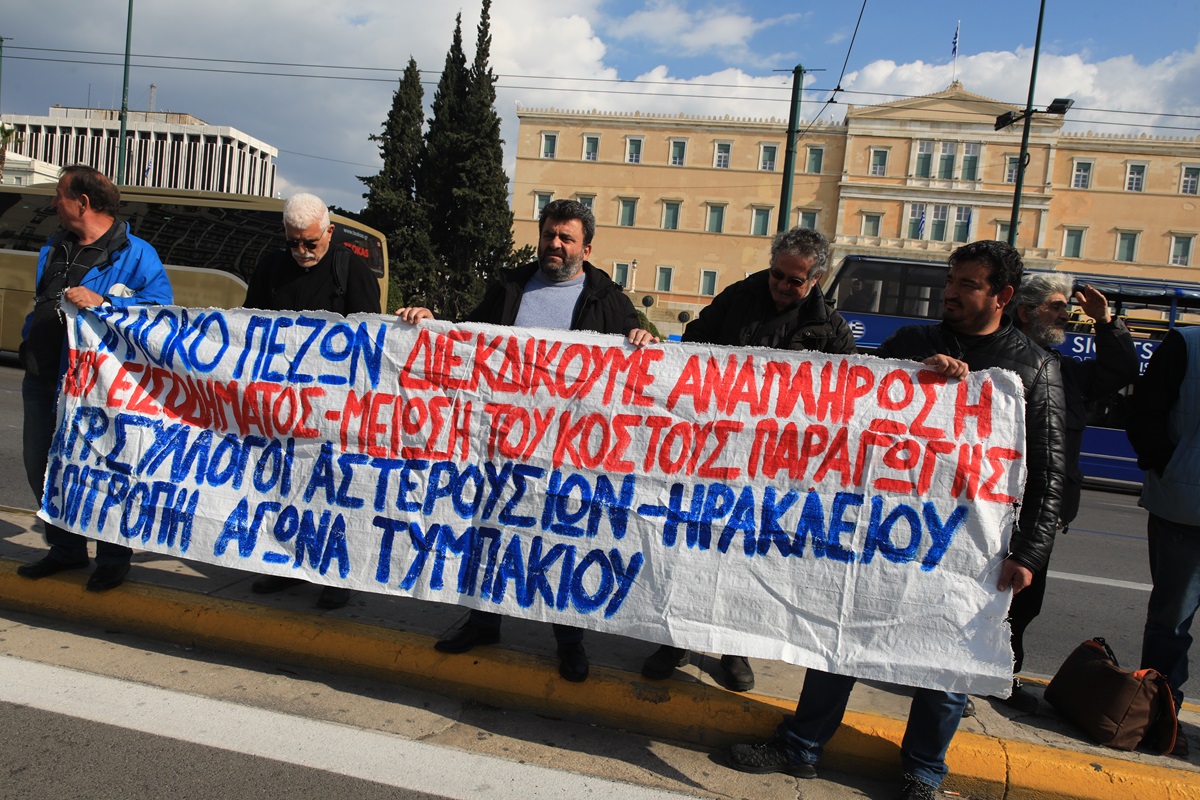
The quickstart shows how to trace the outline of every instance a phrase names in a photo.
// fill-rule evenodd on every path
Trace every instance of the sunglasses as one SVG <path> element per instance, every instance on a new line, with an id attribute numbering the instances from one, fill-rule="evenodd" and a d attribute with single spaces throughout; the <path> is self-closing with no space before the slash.
<path id="1" fill-rule="evenodd" d="M 798 288 L 810 282 L 812 278 L 799 278 L 788 276 L 775 268 L 770 268 L 769 273 L 770 277 L 775 280 L 786 284 L 792 287 Z"/>
<path id="2" fill-rule="evenodd" d="M 289 249 L 294 250 L 304 249 L 310 251 L 315 251 L 318 247 L 320 243 L 320 239 L 286 239 L 286 243 Z"/>

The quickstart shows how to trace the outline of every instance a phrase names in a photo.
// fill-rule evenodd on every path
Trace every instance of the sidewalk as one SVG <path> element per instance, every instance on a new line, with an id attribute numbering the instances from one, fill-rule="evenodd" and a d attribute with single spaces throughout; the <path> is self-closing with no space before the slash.
<path id="1" fill-rule="evenodd" d="M 82 591 L 88 571 L 74 571 L 34 582 L 18 577 L 15 567 L 45 554 L 40 524 L 29 512 L 0 508 L 0 606 L 109 627 L 120 626 L 140 634 L 211 648 L 381 678 L 504 707 L 512 707 L 718 748 L 734 742 L 769 737 L 783 714 L 791 712 L 802 682 L 804 669 L 780 662 L 755 661 L 756 689 L 743 695 L 725 690 L 713 678 L 721 673 L 717 656 L 697 654 L 668 681 L 648 681 L 638 674 L 642 661 L 656 645 L 590 631 L 586 642 L 593 669 L 586 683 L 572 684 L 558 677 L 553 638 L 546 624 L 506 619 L 502 644 L 459 655 L 438 654 L 431 644 L 465 612 L 457 607 L 359 591 L 345 608 L 330 612 L 314 608 L 318 588 L 302 585 L 274 595 L 255 595 L 249 590 L 254 574 L 136 551 L 129 581 L 121 588 L 99 595 Z M 1011 800 L 1200 798 L 1200 707 L 1187 703 L 1180 718 L 1193 743 L 1190 760 L 1095 747 L 1042 701 L 1036 714 L 1022 715 L 999 702 L 976 699 L 977 717 L 964 720 L 949 754 L 950 775 L 943 788 L 973 797 Z M 828 746 L 822 765 L 827 771 L 860 772 L 895 777 L 909 698 L 893 688 L 859 682 L 842 728 Z"/>

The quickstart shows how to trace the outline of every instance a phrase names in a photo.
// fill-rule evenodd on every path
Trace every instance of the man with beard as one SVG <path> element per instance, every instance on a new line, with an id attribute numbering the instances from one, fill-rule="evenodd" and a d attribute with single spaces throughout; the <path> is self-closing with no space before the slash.
<path id="1" fill-rule="evenodd" d="M 1138 377 L 1139 363 L 1132 336 L 1122 320 L 1111 315 L 1105 296 L 1089 284 L 1073 296 L 1083 312 L 1093 319 L 1096 359 L 1091 361 L 1080 361 L 1068 356 L 1061 359 L 1066 409 L 1066 479 L 1059 520 L 1059 533 L 1065 533 L 1078 512 L 1083 478 L 1079 463 L 1088 403 L 1107 397 L 1131 384 Z M 1047 351 L 1064 343 L 1069 317 L 1067 310 L 1074 283 L 1072 276 L 1064 273 L 1026 275 L 1015 298 L 1014 325 Z M 1046 588 L 1047 566 L 1035 573 L 1031 585 L 1014 597 L 1010 610 L 1015 674 L 1021 670 L 1024 656 L 1023 633 L 1040 612 Z M 1019 678 L 1014 677 L 1013 692 L 1007 702 L 1021 711 L 1034 711 L 1037 705 L 1037 698 L 1025 691 Z"/>
<path id="2" fill-rule="evenodd" d="M 776 235 L 771 243 L 769 267 L 729 286 L 720 293 L 685 330 L 681 341 L 744 347 L 766 347 L 797 351 L 807 350 L 833 354 L 852 354 L 856 352 L 854 336 L 847 323 L 825 298 L 817 284 L 828 267 L 830 249 L 828 240 L 814 229 L 794 228 Z M 664 679 L 689 660 L 688 650 L 664 644 L 646 659 L 641 670 L 643 676 L 653 679 Z M 726 686 L 735 691 L 748 691 L 754 687 L 754 674 L 747 657 L 726 654 L 720 658 Z"/>
<path id="3" fill-rule="evenodd" d="M 1009 550 L 998 571 L 996 590 L 1017 593 L 1027 589 L 1036 573 L 1047 564 L 1056 531 L 1065 476 L 1064 399 L 1058 360 L 1016 329 L 1003 314 L 1020 283 L 1024 265 L 1015 249 L 999 241 L 982 241 L 962 246 L 951 253 L 943 301 L 942 323 L 901 327 L 876 351 L 880 357 L 912 359 L 949 378 L 964 378 L 970 370 L 1001 368 L 1017 373 L 1024 385 L 1026 430 L 1025 457 L 1027 477 L 1017 521 L 1009 542 Z M 856 678 L 808 668 L 795 713 L 781 723 L 774 738 L 760 744 L 735 744 L 725 757 L 731 768 L 750 773 L 780 772 L 801 778 L 813 778 L 824 747 L 840 725 Z M 948 769 L 944 760 L 968 699 L 965 694 L 919 687 L 914 692 L 900 754 L 903 775 L 898 800 L 934 800 Z"/>
<path id="4" fill-rule="evenodd" d="M 289 198 L 283 207 L 283 223 L 287 250 L 280 249 L 269 253 L 258 264 L 248 286 L 244 307 L 272 311 L 325 311 L 345 315 L 357 313 L 381 313 L 379 283 L 367 262 L 342 245 L 332 246 L 333 227 L 326 204 L 314 194 L 300 193 Z M 301 578 L 284 575 L 265 575 L 254 581 L 250 589 L 257 594 L 275 593 L 304 582 Z M 323 586 L 318 596 L 317 607 L 331 610 L 344 607 L 350 599 L 350 589 L 337 586 Z"/>
<path id="5" fill-rule="evenodd" d="M 638 328 L 638 317 L 629 298 L 609 276 L 586 260 L 591 252 L 596 223 L 592 212 L 579 202 L 562 199 L 547 204 L 539 216 L 539 241 L 536 262 L 502 272 L 479 304 L 463 321 L 544 329 L 584 330 L 623 335 L 636 347 L 658 342 L 657 336 Z M 473 609 L 462 624 L 446 633 L 434 646 L 445 653 L 462 653 L 478 646 L 499 642 L 502 615 Z M 583 644 L 583 629 L 554 623 L 560 676 L 569 681 L 583 682 L 589 674 L 589 662 Z M 402 321 L 414 325 L 434 316 L 428 308 L 408 307 L 395 311 Z"/>

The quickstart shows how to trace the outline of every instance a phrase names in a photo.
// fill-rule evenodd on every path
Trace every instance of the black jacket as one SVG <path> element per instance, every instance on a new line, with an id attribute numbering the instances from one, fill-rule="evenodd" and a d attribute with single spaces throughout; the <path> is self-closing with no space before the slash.
<path id="1" fill-rule="evenodd" d="M 1138 457 L 1137 466 L 1145 471 L 1154 470 L 1161 476 L 1174 455 L 1175 443 L 1170 434 L 1170 413 L 1179 400 L 1188 364 L 1187 342 L 1177 330 L 1168 332 L 1155 351 L 1143 374 L 1137 382 L 1131 400 L 1127 429 L 1127 436 Z"/>
<path id="2" fill-rule="evenodd" d="M 1026 406 L 1026 440 L 1025 459 L 1027 478 L 1016 527 L 1011 538 L 1009 556 L 1036 573 L 1048 564 L 1059 519 L 1066 477 L 1065 398 L 1058 356 L 1043 349 L 1005 320 L 997 332 L 981 337 L 959 337 L 943 323 L 902 327 L 880 346 L 877 356 L 921 360 L 938 353 L 966 362 L 972 370 L 1002 368 L 1016 373 L 1023 381 Z"/>
<path id="3" fill-rule="evenodd" d="M 1061 362 L 1066 404 L 1067 480 L 1061 514 L 1063 523 L 1070 523 L 1078 513 L 1084 475 L 1079 465 L 1083 436 L 1087 423 L 1087 404 L 1107 397 L 1131 384 L 1137 379 L 1140 365 L 1132 337 L 1123 321 L 1115 317 L 1110 323 L 1094 325 L 1096 354 L 1094 360 L 1080 361 L 1065 356 Z"/>
<path id="4" fill-rule="evenodd" d="M 818 286 L 813 287 L 807 297 L 795 306 L 782 312 L 776 309 L 768 287 L 768 270 L 763 270 L 727 287 L 686 327 L 682 341 L 735 346 L 757 346 L 796 351 L 814 351 L 832 354 L 851 354 L 856 352 L 853 334 L 845 321 L 822 294 Z"/>
<path id="5" fill-rule="evenodd" d="M 301 268 L 288 251 L 283 249 L 270 251 L 263 256 L 250 279 L 243 308 L 276 311 L 325 311 L 346 315 L 358 313 L 381 313 L 381 289 L 367 262 L 334 241 L 320 261 L 310 268 Z M 342 258 L 349 258 L 344 269 L 345 284 L 341 285 L 335 262 L 343 250 Z"/>
<path id="6" fill-rule="evenodd" d="M 572 319 L 571 330 L 585 330 L 608 334 L 624 335 L 638 326 L 638 319 L 632 303 L 620 287 L 605 272 L 584 261 L 585 283 Z M 464 321 L 511 326 L 515 322 L 520 306 L 525 285 L 539 268 L 536 261 L 519 267 L 501 271 L 499 278 L 490 285 L 479 305 L 468 314 Z"/>

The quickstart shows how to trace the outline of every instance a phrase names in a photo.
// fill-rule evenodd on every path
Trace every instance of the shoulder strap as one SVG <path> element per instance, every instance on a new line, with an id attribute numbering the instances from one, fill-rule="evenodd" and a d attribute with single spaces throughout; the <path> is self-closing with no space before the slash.
<path id="1" fill-rule="evenodd" d="M 334 281 L 334 294 L 335 298 L 342 298 L 346 293 L 346 288 L 348 284 L 350 261 L 350 252 L 346 247 L 338 246 L 334 253 L 333 273 Z"/>
<path id="2" fill-rule="evenodd" d="M 1179 727 L 1173 694 L 1166 678 L 1155 670 L 1149 669 L 1140 671 L 1152 673 L 1149 677 L 1154 681 L 1156 688 L 1157 709 L 1151 708 L 1151 720 L 1144 738 L 1153 747 L 1164 755 L 1173 752 L 1179 732 Z"/>

